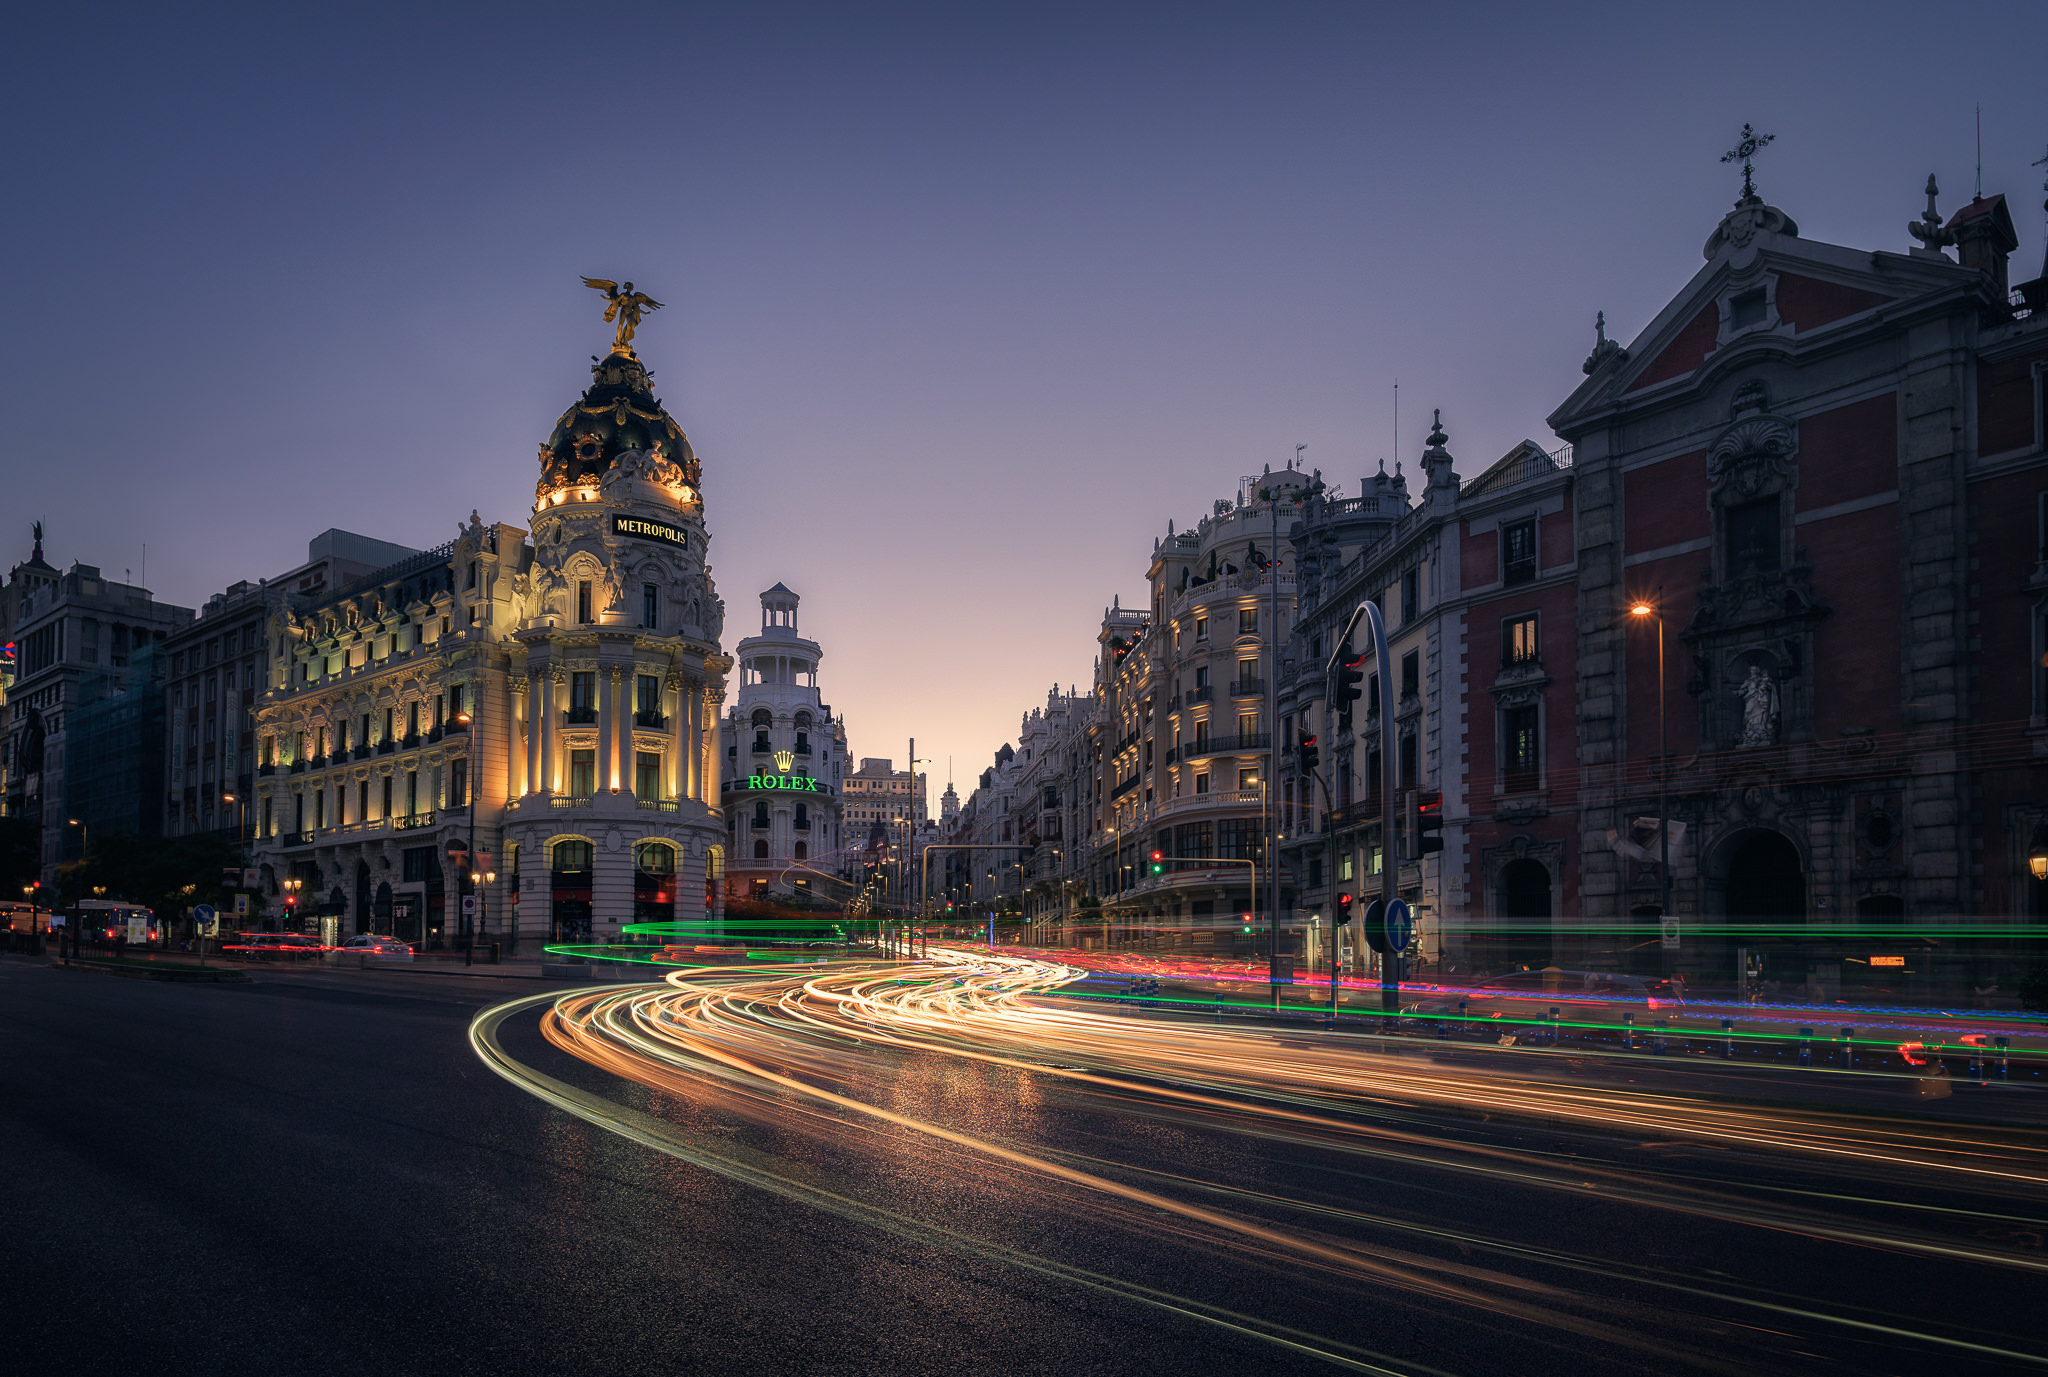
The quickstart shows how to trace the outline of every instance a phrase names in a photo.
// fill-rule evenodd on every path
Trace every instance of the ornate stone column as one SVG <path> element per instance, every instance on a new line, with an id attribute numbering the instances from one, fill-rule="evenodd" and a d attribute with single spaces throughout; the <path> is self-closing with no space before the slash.
<path id="1" fill-rule="evenodd" d="M 626 787 L 625 773 L 620 748 L 622 717 L 620 697 L 622 675 L 620 666 L 615 663 L 609 667 L 609 690 L 600 682 L 601 703 L 599 737 L 604 776 L 598 784 L 601 789 L 617 790 Z"/>
<path id="2" fill-rule="evenodd" d="M 551 664 L 543 673 L 540 688 L 541 713 L 539 767 L 536 779 L 538 792 L 554 793 L 560 776 L 557 757 L 559 738 L 559 687 L 564 681 L 564 670 Z"/>
<path id="3" fill-rule="evenodd" d="M 527 671 L 524 739 L 525 769 L 519 796 L 537 793 L 540 787 L 539 750 L 540 742 L 542 673 L 530 667 Z"/>
<path id="4" fill-rule="evenodd" d="M 680 675 L 672 672 L 667 677 L 668 701 L 672 702 L 670 725 L 671 747 L 668 753 L 668 794 L 671 799 L 680 800 L 688 796 L 691 768 L 689 749 L 692 727 L 688 691 Z"/>

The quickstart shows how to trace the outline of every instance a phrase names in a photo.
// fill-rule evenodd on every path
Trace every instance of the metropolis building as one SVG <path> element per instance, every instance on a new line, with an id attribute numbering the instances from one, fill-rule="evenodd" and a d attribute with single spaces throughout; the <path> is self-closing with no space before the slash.
<path id="1" fill-rule="evenodd" d="M 460 942 L 474 908 L 489 937 L 607 941 L 628 922 L 715 919 L 724 860 L 717 722 L 729 661 L 719 650 L 724 611 L 708 571 L 699 462 L 631 347 L 635 312 L 542 446 L 530 529 L 469 519 L 450 543 L 281 606 L 272 619 L 267 677 L 257 711 L 255 858 L 272 918 L 334 917 L 339 932 L 378 930 L 430 945 Z M 472 853 L 477 864 L 479 905 L 465 906 Z"/>

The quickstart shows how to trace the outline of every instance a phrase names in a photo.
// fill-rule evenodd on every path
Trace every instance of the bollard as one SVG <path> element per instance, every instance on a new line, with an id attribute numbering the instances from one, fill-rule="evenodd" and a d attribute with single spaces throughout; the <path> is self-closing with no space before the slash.
<path id="1" fill-rule="evenodd" d="M 1439 1040 L 1447 1040 L 1451 1038 L 1452 1032 L 1450 1020 L 1447 1013 L 1437 1020 L 1435 1032 Z"/>
<path id="2" fill-rule="evenodd" d="M 1799 1031 L 1799 1065 L 1809 1067 L 1812 1063 L 1812 1045 L 1813 1029 L 1803 1025 Z"/>
<path id="3" fill-rule="evenodd" d="M 1471 1030 L 1468 1009 L 1468 1000 L 1461 998 L 1458 1003 L 1459 1032 L 1470 1034 Z"/>
<path id="4" fill-rule="evenodd" d="M 1550 1006 L 1547 1014 L 1546 1045 L 1554 1047 L 1559 1044 L 1559 1024 L 1560 1010 L 1558 1006 Z"/>
<path id="5" fill-rule="evenodd" d="M 1984 1078 L 1983 1055 L 1981 1043 L 1973 1037 L 1964 1039 L 1970 1049 L 1969 1072 L 1970 1080 L 1981 1082 Z"/>
<path id="6" fill-rule="evenodd" d="M 2008 1077 L 2009 1036 L 2001 1033 L 1994 1036 L 1993 1042 L 1995 1052 L 1994 1073 L 1996 1080 L 2005 1081 Z"/>
<path id="7" fill-rule="evenodd" d="M 1856 1029 L 1851 1026 L 1841 1028 L 1841 1037 L 1843 1048 L 1843 1065 L 1845 1070 L 1853 1071 L 1855 1067 L 1854 1038 Z"/>
<path id="8" fill-rule="evenodd" d="M 1635 1046 L 1634 1038 L 1635 1024 L 1635 1015 L 1633 1011 L 1624 1012 L 1624 1023 L 1622 1033 L 1622 1046 L 1624 1051 L 1633 1051 Z"/>
<path id="9" fill-rule="evenodd" d="M 1668 1020 L 1660 1019 L 1656 1021 L 1653 1037 L 1653 1055 L 1664 1056 L 1667 1051 L 1666 1032 L 1668 1025 Z"/>
<path id="10" fill-rule="evenodd" d="M 1723 1038 L 1722 1053 L 1724 1059 L 1733 1059 L 1735 1054 L 1733 1031 L 1733 1019 L 1724 1017 L 1721 1021 L 1721 1029 Z"/>

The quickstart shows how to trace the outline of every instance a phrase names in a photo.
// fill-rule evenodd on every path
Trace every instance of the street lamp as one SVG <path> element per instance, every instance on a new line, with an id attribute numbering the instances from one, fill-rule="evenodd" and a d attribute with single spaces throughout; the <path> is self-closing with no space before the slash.
<path id="1" fill-rule="evenodd" d="M 1660 862 L 1660 893 L 1659 914 L 1660 926 L 1669 919 L 1671 879 L 1669 855 L 1668 798 L 1669 765 L 1665 677 L 1664 622 L 1658 607 L 1648 599 L 1638 599 L 1629 609 L 1630 615 L 1639 620 L 1647 618 L 1655 620 L 1657 632 L 1658 719 L 1659 723 L 1659 793 L 1658 806 Z"/>

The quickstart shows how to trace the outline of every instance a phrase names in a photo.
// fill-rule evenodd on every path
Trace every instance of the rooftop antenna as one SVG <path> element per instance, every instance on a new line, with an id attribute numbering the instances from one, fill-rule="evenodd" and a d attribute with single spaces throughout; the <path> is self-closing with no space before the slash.
<path id="1" fill-rule="evenodd" d="M 1982 146 L 1981 103 L 1976 106 L 1976 159 L 1974 196 L 1977 200 L 1982 200 Z"/>
<path id="2" fill-rule="evenodd" d="M 1398 456 L 1400 452 L 1399 435 L 1399 390 L 1398 377 L 1394 381 L 1393 418 L 1393 452 Z"/>

